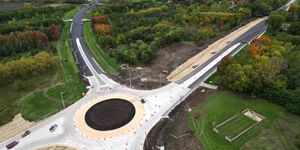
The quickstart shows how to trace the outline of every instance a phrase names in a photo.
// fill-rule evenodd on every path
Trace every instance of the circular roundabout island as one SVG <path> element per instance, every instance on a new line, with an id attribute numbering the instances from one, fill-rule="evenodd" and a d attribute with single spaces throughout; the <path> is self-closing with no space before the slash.
<path id="1" fill-rule="evenodd" d="M 125 125 L 132 120 L 135 114 L 135 109 L 134 105 L 130 102 L 126 100 L 120 99 L 110 99 L 103 101 L 99 102 L 94 105 L 86 112 L 85 117 L 85 121 L 92 129 L 103 131 L 116 129 L 121 127 Z"/>
<path id="2" fill-rule="evenodd" d="M 123 94 L 116 93 L 113 94 L 102 96 L 92 100 L 81 107 L 76 113 L 74 117 L 74 125 L 77 131 L 84 136 L 98 140 L 102 140 L 104 139 L 111 138 L 123 135 L 131 131 L 139 126 L 140 122 L 143 118 L 144 114 L 144 109 L 140 99 L 134 96 Z"/>

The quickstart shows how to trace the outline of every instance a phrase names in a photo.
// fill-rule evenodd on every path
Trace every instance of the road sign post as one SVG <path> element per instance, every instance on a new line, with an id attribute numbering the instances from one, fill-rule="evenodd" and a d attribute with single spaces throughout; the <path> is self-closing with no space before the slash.
<path id="1" fill-rule="evenodd" d="M 60 92 L 62 103 L 62 104 L 65 109 L 65 105 L 63 97 L 64 92 Z"/>

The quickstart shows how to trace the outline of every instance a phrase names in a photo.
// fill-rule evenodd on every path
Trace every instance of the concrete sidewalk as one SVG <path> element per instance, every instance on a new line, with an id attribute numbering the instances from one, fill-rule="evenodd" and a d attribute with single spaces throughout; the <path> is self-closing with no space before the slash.
<path id="1" fill-rule="evenodd" d="M 236 30 L 232 32 L 226 36 L 220 39 L 207 47 L 207 48 L 188 60 L 184 63 L 171 72 L 167 78 L 169 81 L 174 82 L 180 79 L 185 76 L 193 70 L 194 70 L 195 66 L 197 66 L 207 61 L 208 60 L 221 50 L 227 46 L 233 41 L 238 38 L 247 31 L 251 29 L 253 27 L 266 19 L 267 18 L 259 18 Z"/>
<path id="2" fill-rule="evenodd" d="M 29 128 L 35 125 L 36 124 L 35 122 L 31 122 L 27 121 L 26 120 L 22 118 L 21 114 L 17 114 L 13 119 L 12 121 L 0 127 L 0 142 L 6 141 L 5 140 L 10 138 L 15 135 L 20 133 Z"/>

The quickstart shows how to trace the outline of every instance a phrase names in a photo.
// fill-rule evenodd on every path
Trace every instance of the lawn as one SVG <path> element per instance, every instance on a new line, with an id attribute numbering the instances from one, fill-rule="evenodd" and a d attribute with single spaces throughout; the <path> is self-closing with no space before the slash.
<path id="1" fill-rule="evenodd" d="M 220 85 L 221 81 L 220 75 L 219 74 L 217 70 L 216 72 L 211 75 L 208 79 L 204 81 L 205 83 L 215 85 Z"/>
<path id="2" fill-rule="evenodd" d="M 241 132 L 249 127 L 255 123 L 257 122 L 243 115 L 239 112 L 236 113 L 238 113 L 236 118 L 229 122 L 218 128 L 219 129 L 219 133 L 217 133 L 223 137 L 227 136 L 232 137 L 236 136 L 237 135 Z M 249 132 L 251 132 L 250 130 Z"/>
<path id="3" fill-rule="evenodd" d="M 281 150 L 285 149 L 288 150 L 293 150 L 300 149 L 300 117 L 286 112 L 281 112 L 279 116 L 272 124 L 272 125 L 267 128 L 263 129 L 255 138 L 253 138 L 244 144 L 241 148 L 243 150 L 254 150 L 265 149 L 272 150 L 276 149 Z"/>
<path id="4" fill-rule="evenodd" d="M 263 130 L 271 126 L 280 113 L 284 111 L 281 107 L 261 99 L 251 98 L 243 98 L 239 96 L 232 92 L 224 91 L 220 92 L 217 92 L 209 96 L 199 107 L 194 109 L 189 118 L 188 124 L 190 128 L 194 131 L 197 137 L 204 146 L 205 149 L 210 150 L 220 149 L 224 150 L 231 149 L 240 149 L 240 147 Z M 224 131 L 222 131 L 222 126 L 220 131 L 222 135 L 215 133 L 212 129 L 212 122 L 222 122 L 227 118 L 239 112 L 242 112 L 246 107 L 260 114 L 266 118 L 261 122 L 244 134 L 235 140 L 231 143 L 224 139 L 224 135 L 230 134 L 234 130 L 233 134 L 240 131 L 245 126 L 247 126 L 254 122 L 249 121 L 245 121 L 246 118 L 241 118 L 243 122 L 233 125 L 229 125 L 235 122 L 223 126 Z M 199 119 L 193 118 L 193 113 L 199 113 L 203 115 Z"/>
<path id="5" fill-rule="evenodd" d="M 10 87 L 10 85 L 0 87 L 0 125 L 2 125 L 10 121 L 19 111 L 20 107 L 22 104 L 27 95 L 29 94 L 36 89 L 45 87 L 50 86 L 48 85 L 52 83 L 51 82 L 56 73 L 55 71 L 51 71 L 53 72 L 49 72 L 46 74 L 32 78 L 23 81 L 25 85 L 30 85 L 25 89 L 21 91 L 12 91 Z"/>
<path id="6" fill-rule="evenodd" d="M 84 34 L 83 32 L 84 39 L 90 51 L 97 62 L 106 73 L 115 75 L 119 73 L 119 68 L 120 64 L 117 61 L 117 60 L 111 57 L 100 48 L 95 39 L 97 39 L 96 38 L 90 26 L 90 24 L 91 23 L 88 22 L 84 23 Z"/>
<path id="7" fill-rule="evenodd" d="M 59 40 L 56 44 L 56 48 L 57 48 L 60 61 L 60 66 L 58 70 L 58 78 L 63 78 L 56 81 L 54 79 L 51 81 L 55 81 L 52 85 L 42 89 L 37 89 L 25 98 L 21 106 L 20 111 L 23 117 L 28 120 L 40 120 L 54 114 L 63 108 L 61 100 L 61 92 L 63 93 L 63 97 L 66 106 L 70 105 L 75 102 L 82 97 L 82 93 L 86 91 L 85 85 L 81 82 L 79 77 L 79 73 L 71 52 L 69 43 L 68 32 L 70 27 L 70 23 L 66 23 L 61 34 L 61 38 Z M 70 16 L 70 13 L 67 13 L 66 16 Z M 75 11 L 71 11 L 73 15 Z"/>
<path id="8" fill-rule="evenodd" d="M 42 91 L 35 90 L 35 91 L 26 97 L 26 101 L 23 104 L 20 110 L 22 117 L 28 120 L 33 121 L 31 120 L 37 121 L 35 120 L 40 120 L 54 114 L 55 113 L 59 110 L 63 108 L 62 103 L 56 100 L 51 100 L 45 97 L 45 96 Z"/>

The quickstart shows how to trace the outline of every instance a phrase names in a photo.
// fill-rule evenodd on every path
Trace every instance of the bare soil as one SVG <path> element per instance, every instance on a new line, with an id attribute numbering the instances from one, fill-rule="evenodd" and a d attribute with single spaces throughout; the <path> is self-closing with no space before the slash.
<path id="1" fill-rule="evenodd" d="M 131 87 L 138 89 L 153 89 L 158 88 L 169 83 L 167 76 L 179 66 L 197 54 L 204 50 L 210 45 L 216 41 L 222 38 L 226 35 L 252 21 L 252 19 L 248 19 L 250 20 L 246 20 L 238 26 L 230 30 L 218 33 L 214 38 L 208 39 L 203 41 L 195 42 L 188 42 L 184 41 L 180 42 L 176 42 L 167 46 L 163 48 L 158 49 L 156 53 L 155 58 L 151 63 L 146 66 L 136 67 L 138 66 L 130 67 L 125 69 L 121 69 L 119 76 L 113 76 L 112 78 L 122 84 L 130 87 L 130 77 L 131 79 Z"/>
<path id="2" fill-rule="evenodd" d="M 142 89 L 153 89 L 168 84 L 169 82 L 166 77 L 167 77 L 168 73 L 172 71 L 181 64 L 199 52 L 204 49 L 196 44 L 192 42 L 176 42 L 166 47 L 159 49 L 156 53 L 155 59 L 151 63 L 145 67 L 131 67 L 121 70 L 119 75 L 117 77 L 113 77 L 117 80 L 122 84 L 130 86 L 130 75 L 131 77 L 131 84 L 133 88 Z"/>
<path id="3" fill-rule="evenodd" d="M 159 122 L 150 132 L 147 136 L 144 147 L 145 150 L 159 150 L 159 146 L 165 146 L 165 149 L 170 150 L 203 150 L 203 147 L 199 141 L 194 135 L 191 129 L 188 128 L 187 119 L 187 112 L 189 108 L 199 107 L 200 103 L 207 97 L 207 95 L 211 94 L 214 90 L 201 87 L 196 90 L 182 103 L 173 110 L 169 115 L 169 119 L 165 119 Z M 201 91 L 204 90 L 204 92 Z"/>

